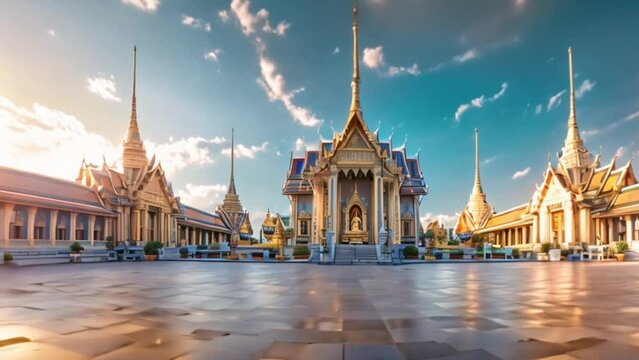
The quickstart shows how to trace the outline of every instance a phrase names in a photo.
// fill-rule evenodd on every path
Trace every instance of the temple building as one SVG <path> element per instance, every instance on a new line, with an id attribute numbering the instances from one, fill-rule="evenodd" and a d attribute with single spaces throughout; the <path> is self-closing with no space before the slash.
<path id="1" fill-rule="evenodd" d="M 542 184 L 537 187 L 529 202 L 500 213 L 494 213 L 488 204 L 481 188 L 479 173 L 478 150 L 476 154 L 476 164 L 475 183 L 468 205 L 461 215 L 455 228 L 457 234 L 465 236 L 477 234 L 492 242 L 507 246 L 526 244 L 555 243 L 567 246 L 583 243 L 594 244 L 605 244 L 616 241 L 626 241 L 632 245 L 632 241 L 639 241 L 639 187 L 630 161 L 618 168 L 616 156 L 608 165 L 601 166 L 599 155 L 593 156 L 584 144 L 579 132 L 576 113 L 572 53 L 569 48 L 570 109 L 567 135 L 555 166 L 549 161 L 545 171 Z"/>
<path id="2" fill-rule="evenodd" d="M 357 4 L 355 4 L 353 26 L 353 64 L 352 95 L 350 109 L 344 129 L 340 133 L 335 132 L 332 140 L 320 140 L 318 150 L 307 150 L 303 157 L 292 157 L 282 192 L 289 198 L 291 205 L 291 225 L 295 229 L 294 244 L 352 244 L 417 243 L 421 227 L 419 219 L 419 208 L 421 200 L 428 192 L 419 163 L 419 157 L 408 158 L 404 145 L 394 149 L 391 139 L 384 141 L 379 139 L 378 131 L 370 131 L 364 119 L 360 103 L 360 84 L 358 42 Z"/>
<path id="3" fill-rule="evenodd" d="M 285 232 L 287 226 L 286 219 L 282 217 L 279 213 L 272 215 L 269 209 L 262 224 L 262 232 L 264 237 L 269 244 L 286 244 L 286 236 Z"/>
<path id="4" fill-rule="evenodd" d="M 233 232 L 232 227 L 228 226 L 222 214 L 212 213 L 183 204 L 174 194 L 160 163 L 154 156 L 149 160 L 140 134 L 137 115 L 136 86 L 137 52 L 134 47 L 133 85 L 131 111 L 128 130 L 123 145 L 123 172 L 106 164 L 106 158 L 101 166 L 90 164 L 83 160 L 74 183 L 42 175 L 0 167 L 0 246 L 6 248 L 49 247 L 67 247 L 72 241 L 78 241 L 87 246 L 99 246 L 110 240 L 115 243 L 126 241 L 144 242 L 159 241 L 170 247 L 191 244 L 208 244 L 214 241 L 229 241 Z M 227 197 L 235 193 L 232 174 L 232 189 Z M 229 207 L 228 212 L 236 211 L 235 207 Z"/>
<path id="5" fill-rule="evenodd" d="M 222 204 L 217 208 L 216 212 L 223 222 L 226 227 L 231 231 L 231 243 L 233 246 L 240 245 L 250 245 L 250 236 L 254 233 L 251 225 L 249 212 L 243 208 L 236 190 L 234 174 L 234 130 L 232 130 L 231 145 L 231 169 L 229 187 Z"/>

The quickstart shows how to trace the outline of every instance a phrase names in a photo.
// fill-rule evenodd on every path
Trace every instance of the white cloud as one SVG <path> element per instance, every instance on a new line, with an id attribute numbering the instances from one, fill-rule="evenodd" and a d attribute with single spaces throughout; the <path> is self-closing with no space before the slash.
<path id="1" fill-rule="evenodd" d="M 227 22 L 229 19 L 229 15 L 227 10 L 222 10 L 218 12 L 218 16 L 222 22 Z"/>
<path id="2" fill-rule="evenodd" d="M 499 157 L 500 156 L 494 156 L 485 159 L 481 161 L 481 165 L 487 165 L 492 163 L 496 161 Z"/>
<path id="3" fill-rule="evenodd" d="M 219 54 L 223 53 L 221 49 L 215 49 L 211 51 L 206 53 L 204 56 L 205 59 L 208 60 L 212 61 L 217 62 L 219 58 Z"/>
<path id="4" fill-rule="evenodd" d="M 363 52 L 363 62 L 365 66 L 371 69 L 378 69 L 382 70 L 386 66 L 384 56 L 383 46 L 378 46 L 374 48 L 365 48 Z M 387 70 L 383 71 L 381 73 L 391 77 L 395 76 L 407 74 L 415 76 L 419 75 L 421 72 L 418 65 L 416 63 L 408 67 L 400 66 L 389 66 Z"/>
<path id="5" fill-rule="evenodd" d="M 547 106 L 547 111 L 549 111 L 561 104 L 563 95 L 566 91 L 565 89 L 550 97 Z"/>
<path id="6" fill-rule="evenodd" d="M 69 114 L 34 103 L 31 109 L 20 107 L 8 99 L 0 96 L 0 154 L 0 165 L 2 165 L 62 178 L 74 180 L 83 157 L 89 162 L 101 165 L 103 156 L 109 161 L 109 166 L 113 163 L 121 164 L 122 148 L 120 144 L 115 145 L 104 136 L 88 131 L 82 121 Z M 214 162 L 211 152 L 211 146 L 225 143 L 226 139 L 218 137 L 210 139 L 194 136 L 174 141 L 171 137 L 167 143 L 155 143 L 149 140 L 144 141 L 149 159 L 154 153 L 169 177 L 178 171 L 190 166 L 206 166 Z M 126 127 L 127 121 L 122 121 L 122 127 Z"/>
<path id="7" fill-rule="evenodd" d="M 211 30 L 211 24 L 201 19 L 199 19 L 186 15 L 182 15 L 182 21 L 181 23 L 186 26 L 197 29 L 202 29 L 206 31 L 206 32 L 210 32 Z"/>
<path id="8" fill-rule="evenodd" d="M 476 51 L 478 50 L 473 48 L 468 50 L 462 54 L 453 57 L 452 62 L 459 63 L 463 63 L 471 60 L 476 58 L 480 55 L 478 51 Z"/>
<path id="9" fill-rule="evenodd" d="M 581 134 L 584 139 L 586 139 L 597 135 L 602 131 L 599 129 L 588 129 L 590 130 L 585 130 L 581 131 Z"/>
<path id="10" fill-rule="evenodd" d="M 578 99 L 584 96 L 585 94 L 586 93 L 590 91 L 595 87 L 596 83 L 597 82 L 591 82 L 590 80 L 586 79 L 581 84 L 575 91 L 575 95 L 577 99 Z"/>
<path id="11" fill-rule="evenodd" d="M 535 108 L 535 114 L 538 115 L 543 111 L 543 105 L 541 104 L 537 104 Z"/>
<path id="12" fill-rule="evenodd" d="M 531 167 L 528 167 L 522 170 L 518 171 L 517 171 L 512 175 L 512 179 L 515 180 L 521 178 L 522 178 L 528 175 L 531 169 Z"/>
<path id="13" fill-rule="evenodd" d="M 456 222 L 460 214 L 456 213 L 455 215 L 439 214 L 435 214 L 430 212 L 419 218 L 425 230 L 427 225 L 436 220 L 438 221 L 441 226 L 442 223 L 446 227 L 453 227 Z"/>
<path id="14" fill-rule="evenodd" d="M 87 78 L 87 88 L 90 92 L 98 95 L 105 100 L 117 102 L 122 102 L 121 98 L 117 97 L 116 94 L 117 91 L 114 77 L 112 74 L 109 78 L 105 77 Z"/>
<path id="15" fill-rule="evenodd" d="M 1 165 L 61 178 L 72 180 L 76 178 L 83 156 L 89 161 L 101 164 L 103 154 L 109 159 L 119 159 L 122 152 L 121 147 L 114 145 L 111 141 L 100 135 L 87 130 L 83 123 L 73 116 L 35 103 L 29 108 L 20 107 L 8 99 L 0 96 L 0 161 Z"/>
<path id="16" fill-rule="evenodd" d="M 498 92 L 491 96 L 487 98 L 483 95 L 471 100 L 470 103 L 462 104 L 460 105 L 455 113 L 455 121 L 459 122 L 463 114 L 467 111 L 472 108 L 482 108 L 485 104 L 494 102 L 504 96 L 506 91 L 509 85 L 505 82 L 501 84 L 501 88 Z"/>
<path id="17" fill-rule="evenodd" d="M 159 6 L 160 2 L 160 0 L 122 0 L 123 4 L 131 5 L 141 10 L 148 12 L 155 12 Z"/>
<path id="18" fill-rule="evenodd" d="M 615 157 L 618 159 L 621 159 L 624 155 L 626 152 L 626 148 L 623 146 L 619 146 L 621 147 L 618 147 L 615 153 Z"/>
<path id="19" fill-rule="evenodd" d="M 515 0 L 514 2 L 515 6 L 517 9 L 521 9 L 525 6 L 526 0 Z"/>
<path id="20" fill-rule="evenodd" d="M 340 52 L 340 48 L 338 47 L 336 47 L 333 51 L 334 56 L 335 54 L 339 54 Z"/>
<path id="21" fill-rule="evenodd" d="M 188 166 L 197 166 L 202 167 L 208 165 L 213 164 L 214 160 L 211 156 L 210 147 L 214 140 L 208 140 L 198 136 L 194 136 L 174 141 L 171 137 L 168 143 L 156 144 L 148 140 L 145 141 L 145 146 L 149 157 L 155 154 L 157 159 L 161 161 L 162 167 L 169 177 Z"/>
<path id="22" fill-rule="evenodd" d="M 47 34 L 51 36 L 56 36 L 56 33 L 54 29 L 50 29 L 46 31 Z"/>
<path id="23" fill-rule="evenodd" d="M 631 121 L 639 118 L 639 111 L 637 111 L 627 116 L 622 120 L 624 121 Z"/>
<path id="24" fill-rule="evenodd" d="M 226 185 L 221 184 L 205 185 L 195 185 L 187 182 L 185 189 L 176 190 L 176 196 L 179 196 L 181 203 L 204 210 L 208 212 L 213 212 L 216 206 L 221 203 L 222 200 L 228 189 Z"/>
<path id="25" fill-rule="evenodd" d="M 254 145 L 248 146 L 242 145 L 244 144 L 239 144 L 235 146 L 235 157 L 238 158 L 243 158 L 241 157 L 247 158 L 254 159 L 257 154 L 266 152 L 269 142 L 265 142 L 258 146 Z M 221 150 L 221 154 L 230 157 L 231 153 L 231 147 L 225 148 Z"/>
<path id="26" fill-rule="evenodd" d="M 413 64 L 413 65 L 407 68 L 405 67 L 397 67 L 393 66 L 389 67 L 388 74 L 390 76 L 394 76 L 398 75 L 407 74 L 415 76 L 420 75 L 421 73 L 417 64 Z"/>
<path id="27" fill-rule="evenodd" d="M 231 10 L 238 20 L 245 36 L 251 38 L 254 42 L 259 58 L 261 77 L 257 79 L 258 84 L 262 87 L 271 101 L 280 101 L 284 106 L 294 120 L 299 122 L 302 126 L 315 126 L 322 122 L 310 109 L 299 106 L 293 101 L 296 94 L 305 90 L 303 87 L 289 91 L 286 90 L 286 82 L 284 76 L 278 71 L 276 63 L 266 56 L 266 45 L 259 36 L 255 35 L 257 24 L 263 19 L 268 19 L 268 12 L 264 9 L 260 10 L 256 15 L 250 12 L 250 0 L 233 0 L 231 3 Z"/>
<path id="28" fill-rule="evenodd" d="M 382 46 L 378 46 L 374 48 L 365 48 L 363 52 L 363 61 L 366 67 L 373 69 L 376 69 L 384 65 L 384 55 Z"/>
<path id="29" fill-rule="evenodd" d="M 257 30 L 260 23 L 264 23 L 261 27 L 262 31 L 280 36 L 284 36 L 287 30 L 291 24 L 285 21 L 280 22 L 274 29 L 270 24 L 269 17 L 269 12 L 263 8 L 255 14 L 250 12 L 250 7 L 251 3 L 250 0 L 232 0 L 230 7 L 238 20 L 242 29 L 243 33 L 247 36 L 254 34 Z M 228 17 L 228 13 L 224 16 Z"/>

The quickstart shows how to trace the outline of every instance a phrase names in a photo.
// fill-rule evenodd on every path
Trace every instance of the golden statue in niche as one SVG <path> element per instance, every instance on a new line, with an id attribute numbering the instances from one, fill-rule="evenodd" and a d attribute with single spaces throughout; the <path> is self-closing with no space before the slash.
<path id="1" fill-rule="evenodd" d="M 361 213 L 359 207 L 355 206 L 351 209 L 351 228 L 350 230 L 354 232 L 360 232 L 361 230 L 361 224 L 362 222 L 361 217 Z"/>

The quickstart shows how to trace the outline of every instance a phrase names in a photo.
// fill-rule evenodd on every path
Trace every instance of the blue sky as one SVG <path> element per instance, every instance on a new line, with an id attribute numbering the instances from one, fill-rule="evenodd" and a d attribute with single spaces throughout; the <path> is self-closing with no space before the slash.
<path id="1" fill-rule="evenodd" d="M 25 1 L 0 1 L 0 163 L 73 180 L 83 155 L 98 165 L 105 153 L 108 163 L 117 162 L 129 118 L 133 45 L 138 45 L 138 118 L 147 149 L 156 153 L 168 172 L 175 192 L 189 203 L 210 210 L 221 201 L 228 179 L 230 131 L 235 126 L 239 155 L 235 177 L 243 205 L 260 219 L 267 208 L 288 212 L 288 200 L 280 193 L 291 152 L 317 143 L 318 129 L 325 139 L 344 126 L 350 101 L 351 53 L 351 2 L 334 0 L 274 1 L 245 0 L 193 1 L 189 0 Z M 638 1 L 542 1 L 522 0 L 476 1 L 360 0 L 361 93 L 364 116 L 372 130 L 380 125 L 381 138 L 392 136 L 397 147 L 406 140 L 409 154 L 421 150 L 421 165 L 432 192 L 422 201 L 421 212 L 425 217 L 442 216 L 452 227 L 454 214 L 463 208 L 473 184 L 473 128 L 480 128 L 483 187 L 491 204 L 499 211 L 528 201 L 551 153 L 554 162 L 564 140 L 568 111 L 568 80 L 567 47 L 573 46 L 577 89 L 581 90 L 577 102 L 577 117 L 588 147 L 607 163 L 616 152 L 625 163 L 639 148 L 635 141 L 639 125 L 639 76 L 636 41 L 639 23 Z"/>

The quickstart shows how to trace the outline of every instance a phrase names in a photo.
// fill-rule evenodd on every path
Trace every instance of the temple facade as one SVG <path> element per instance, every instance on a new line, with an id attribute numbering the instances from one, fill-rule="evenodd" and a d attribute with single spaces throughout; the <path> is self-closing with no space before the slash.
<path id="1" fill-rule="evenodd" d="M 303 157 L 292 157 L 283 187 L 283 194 L 289 197 L 291 205 L 291 224 L 295 231 L 293 242 L 299 244 L 382 244 L 417 243 L 421 227 L 419 219 L 419 204 L 428 191 L 419 163 L 419 157 L 409 158 L 403 145 L 394 149 L 392 139 L 381 141 L 377 131 L 370 131 L 364 119 L 359 96 L 359 71 L 357 5 L 355 3 L 353 27 L 353 64 L 352 95 L 350 109 L 344 129 L 334 133 L 332 140 L 320 140 L 318 150 L 307 150 Z"/>
<path id="2" fill-rule="evenodd" d="M 567 134 L 555 166 L 549 160 L 541 185 L 537 186 L 529 202 L 500 213 L 495 213 L 486 201 L 486 197 L 481 188 L 479 176 L 478 147 L 476 153 L 476 164 L 475 183 L 468 205 L 461 214 L 454 230 L 461 237 L 480 234 L 485 240 L 507 246 L 527 244 L 552 243 L 560 244 L 565 247 L 582 243 L 593 244 L 605 244 L 617 241 L 626 241 L 631 245 L 639 239 L 639 187 L 630 161 L 619 167 L 615 156 L 609 164 L 602 166 L 599 155 L 593 156 L 587 148 L 579 132 L 576 113 L 573 73 L 572 50 L 569 50 L 570 109 L 567 126 Z"/>
<path id="3" fill-rule="evenodd" d="M 233 172 L 231 176 L 231 185 L 227 198 L 233 200 L 237 196 L 237 204 L 226 199 L 221 211 L 214 213 L 192 207 L 182 203 L 174 194 L 160 163 L 154 156 L 149 160 L 140 134 L 137 114 L 136 91 L 137 52 L 134 47 L 132 103 L 128 129 L 123 144 L 123 171 L 108 165 L 105 158 L 101 167 L 82 161 L 75 183 L 33 173 L 0 167 L 0 246 L 6 248 L 51 247 L 68 247 L 71 242 L 77 241 L 86 246 L 102 246 L 109 240 L 115 243 L 126 241 L 136 242 L 159 241 L 168 246 L 174 246 L 208 244 L 215 241 L 229 241 L 235 230 L 227 220 L 226 214 L 238 212 L 239 198 L 235 193 Z M 242 223 L 251 226 L 247 219 L 242 218 Z"/>

